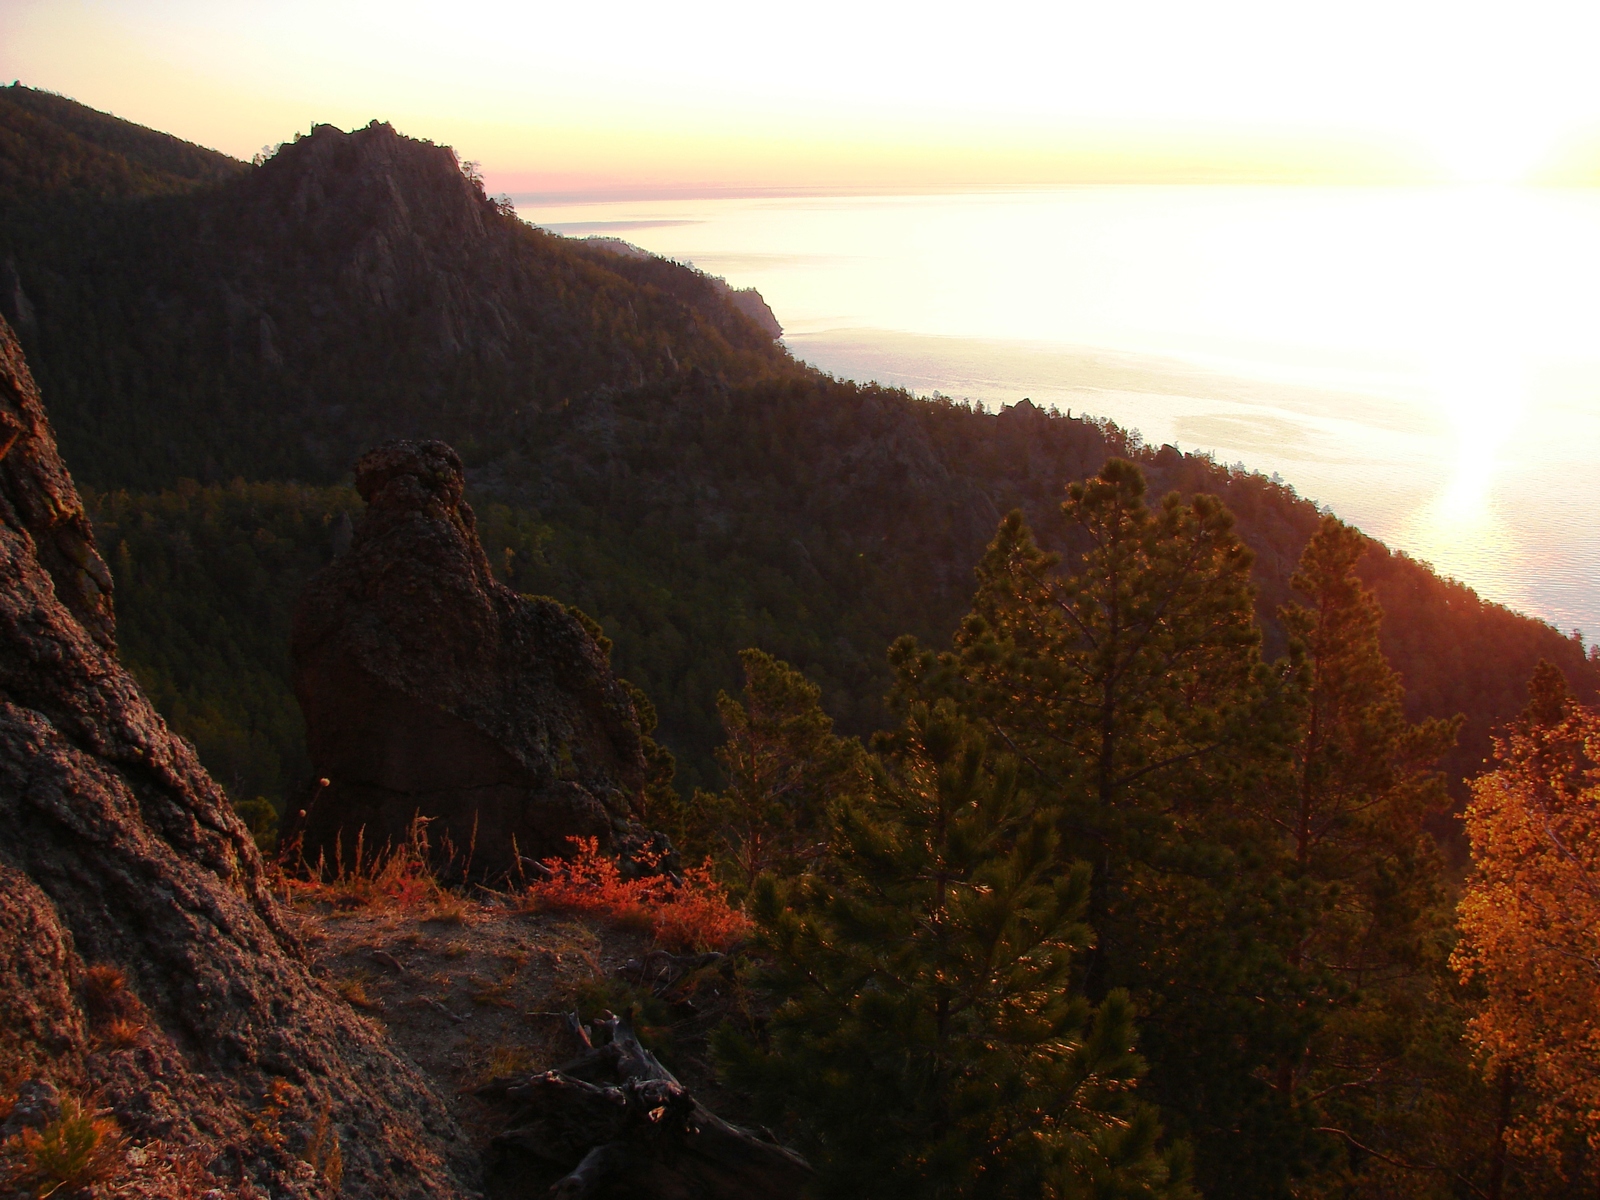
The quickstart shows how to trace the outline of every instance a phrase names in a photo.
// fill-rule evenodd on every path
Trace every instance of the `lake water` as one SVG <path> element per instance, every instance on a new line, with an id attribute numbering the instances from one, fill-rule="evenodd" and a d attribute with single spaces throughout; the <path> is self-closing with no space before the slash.
<path id="1" fill-rule="evenodd" d="M 522 217 L 570 236 L 612 235 L 763 292 L 797 356 L 838 375 L 1001 404 L 1022 399 L 1106 417 L 1161 442 L 1275 474 L 1371 534 L 1472 585 L 1482 595 L 1569 628 L 1600 631 L 1600 192 L 1500 188 L 1368 189 L 1092 186 L 1061 190 L 890 197 L 824 196 L 565 202 L 518 198 Z"/>

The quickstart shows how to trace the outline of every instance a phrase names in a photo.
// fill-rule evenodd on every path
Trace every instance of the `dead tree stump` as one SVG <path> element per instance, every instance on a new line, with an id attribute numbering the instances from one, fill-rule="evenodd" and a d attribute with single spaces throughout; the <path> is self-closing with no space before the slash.
<path id="1" fill-rule="evenodd" d="M 481 1096 L 502 1098 L 515 1109 L 510 1126 L 494 1140 L 493 1151 L 503 1169 L 508 1155 L 526 1154 L 565 1173 L 549 1188 L 549 1196 L 565 1200 L 604 1197 L 625 1200 L 798 1200 L 813 1173 L 802 1157 L 756 1133 L 725 1121 L 704 1107 L 638 1040 L 628 1016 L 607 1016 L 594 1024 L 596 1034 L 609 1034 L 609 1040 L 593 1038 L 573 1014 L 568 1021 L 588 1049 L 558 1068 L 517 1080 L 496 1080 L 479 1090 Z"/>

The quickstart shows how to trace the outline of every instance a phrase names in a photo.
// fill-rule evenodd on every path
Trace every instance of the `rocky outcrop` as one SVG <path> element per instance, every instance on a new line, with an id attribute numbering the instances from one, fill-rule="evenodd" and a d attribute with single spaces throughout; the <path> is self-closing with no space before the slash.
<path id="1" fill-rule="evenodd" d="M 473 512 L 463 498 L 463 466 L 445 443 L 395 441 L 365 455 L 356 466 L 356 486 L 369 505 L 346 552 L 312 581 L 297 607 L 291 643 L 295 688 L 305 719 L 312 766 L 327 782 L 309 799 L 301 819 L 302 853 L 351 856 L 358 834 L 368 848 L 402 840 L 414 815 L 428 818 L 435 847 L 448 835 L 459 865 L 479 876 L 515 871 L 520 856 L 534 859 L 567 851 L 569 836 L 597 837 L 604 845 L 629 829 L 645 780 L 644 743 L 629 692 L 581 621 L 555 600 L 520 596 L 495 580 L 477 537 Z"/>
<path id="2" fill-rule="evenodd" d="M 131 1156 L 119 1170 L 119 1195 L 156 1194 L 170 1182 L 171 1154 L 183 1155 L 190 1178 L 233 1195 L 331 1196 L 329 1179 L 302 1158 L 319 1116 L 341 1141 L 345 1196 L 384 1197 L 462 1196 L 472 1169 L 465 1145 L 429 1086 L 385 1048 L 378 1033 L 310 975 L 284 926 L 250 836 L 186 742 L 172 734 L 112 653 L 110 582 L 14 335 L 0 323 L 0 657 L 0 1076 L 32 1076 L 108 1106 L 135 1141 L 157 1140 L 165 1155 Z M 141 1180 L 139 1163 L 160 1160 L 166 1181 Z"/>
<path id="3" fill-rule="evenodd" d="M 753 322 L 768 336 L 775 340 L 782 337 L 783 329 L 769 305 L 754 286 L 737 289 L 729 287 L 726 294 L 731 304 Z"/>
<path id="4" fill-rule="evenodd" d="M 735 289 L 723 277 L 703 275 L 703 279 L 714 292 L 750 321 L 770 339 L 775 341 L 783 336 L 783 330 L 774 313 L 757 289 L 753 286 Z M 640 247 L 613 236 L 592 236 L 581 239 L 581 244 L 585 247 L 619 257 L 639 261 L 664 261 Z"/>
<path id="5" fill-rule="evenodd" d="M 0 336 L 0 489 L 13 510 L 6 515 L 30 538 L 35 561 L 47 572 L 57 600 L 66 607 L 74 620 L 103 650 L 115 652 L 111 576 L 95 545 L 92 528 L 57 448 L 47 416 L 12 332 L 7 327 Z"/>

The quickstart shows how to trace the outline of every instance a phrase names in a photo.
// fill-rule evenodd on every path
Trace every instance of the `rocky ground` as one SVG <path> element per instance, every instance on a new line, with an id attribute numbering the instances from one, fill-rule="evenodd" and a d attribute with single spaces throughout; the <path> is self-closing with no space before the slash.
<path id="1" fill-rule="evenodd" d="M 429 1082 L 482 1158 L 485 1193 L 494 1200 L 541 1196 L 565 1170 L 499 1155 L 494 1139 L 507 1125 L 505 1102 L 479 1092 L 495 1081 L 555 1069 L 586 1049 L 571 1019 L 591 1023 L 608 1011 L 632 1009 L 642 1037 L 703 1100 L 719 1100 L 705 1035 L 742 1001 L 732 961 L 718 956 L 693 970 L 694 956 L 668 965 L 647 928 L 597 914 L 546 911 L 513 893 L 478 892 L 477 899 L 441 889 L 419 896 L 365 896 L 361 887 L 300 887 L 285 888 L 286 909 L 315 975 Z"/>
<path id="2" fill-rule="evenodd" d="M 399 671 L 385 711 L 413 717 L 400 752 L 449 742 L 466 762 L 495 757 L 516 786 L 486 818 L 465 821 L 468 868 L 427 849 L 426 824 L 461 816 L 460 803 L 411 817 L 407 843 L 372 858 L 358 832 L 348 873 L 335 838 L 332 875 L 290 875 L 268 861 L 191 744 L 173 734 L 117 658 L 111 581 L 20 348 L 0 320 L 0 1194 L 145 1200 L 439 1200 L 538 1196 L 571 1171 L 563 1192 L 705 1198 L 708 1178 L 730 1196 L 797 1196 L 808 1168 L 769 1139 L 722 1123 L 693 1093 L 707 1072 L 692 1048 L 726 1013 L 735 975 L 726 957 L 654 958 L 646 942 L 727 944 L 744 924 L 704 875 L 647 873 L 662 863 L 626 818 L 646 777 L 643 736 L 630 699 L 582 622 L 554 604 L 539 610 L 493 582 L 461 494 L 460 462 L 448 447 L 398 444 L 378 463 L 378 522 L 364 521 L 346 558 L 359 567 L 363 532 L 431 532 L 443 547 L 432 584 L 475 603 L 482 621 L 451 635 L 504 651 L 484 657 L 464 700 L 432 659 L 421 682 Z M 571 869 L 530 864 L 539 834 L 587 837 Z M 504 855 L 498 879 L 532 869 L 540 892 L 493 893 L 479 884 L 489 850 Z M 551 828 L 552 797 L 598 813 L 596 827 Z M 441 625 L 435 610 L 398 605 L 389 623 Z M 676 1036 L 682 1084 L 650 1051 Z M 633 836 L 627 872 L 605 851 L 612 834 Z M 527 664 L 555 664 L 542 693 L 526 693 Z M 460 702 L 423 720 L 412 691 Z M 610 921 L 560 916 L 557 911 L 609 912 Z M 352 766 L 353 784 L 383 788 Z M 441 887 L 435 868 L 469 891 Z M 472 702 L 497 696 L 488 716 Z"/>

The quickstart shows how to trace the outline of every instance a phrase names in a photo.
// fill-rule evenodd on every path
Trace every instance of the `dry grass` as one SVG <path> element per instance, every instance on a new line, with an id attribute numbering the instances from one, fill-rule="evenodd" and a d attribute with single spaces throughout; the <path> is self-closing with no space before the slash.
<path id="1" fill-rule="evenodd" d="M 525 1045 L 502 1043 L 492 1046 L 475 1083 L 480 1086 L 496 1079 L 517 1078 L 531 1074 L 539 1065 L 539 1057 Z"/>
<path id="2" fill-rule="evenodd" d="M 516 972 L 514 968 L 493 984 L 486 984 L 479 980 L 473 981 L 477 986 L 470 994 L 470 998 L 474 1004 L 485 1007 L 492 1006 L 514 1008 L 516 1004 L 509 998 L 516 981 Z"/>
<path id="3" fill-rule="evenodd" d="M 117 967 L 105 963 L 88 967 L 80 984 L 80 990 L 86 1010 L 95 1024 L 100 1025 L 118 1021 L 131 1022 L 140 1015 L 141 1007 L 139 1000 L 128 987 L 125 973 Z"/>
<path id="4" fill-rule="evenodd" d="M 252 1121 L 252 1129 L 265 1143 L 282 1148 L 286 1138 L 281 1127 L 282 1119 L 299 1094 L 299 1089 L 281 1079 L 273 1081 L 263 1099 L 263 1106 Z"/>
<path id="5" fill-rule="evenodd" d="M 217 1160 L 222 1147 L 207 1141 L 173 1143 L 154 1140 L 126 1149 L 124 1160 L 126 1171 L 112 1195 L 131 1194 L 146 1200 L 203 1200 L 207 1193 L 217 1194 L 223 1181 L 211 1173 L 209 1165 Z"/>
<path id="6" fill-rule="evenodd" d="M 26 1066 L 17 1062 L 7 1062 L 0 1070 L 0 1124 L 9 1118 L 18 1098 L 18 1088 L 30 1078 L 31 1073 Z"/>
<path id="7" fill-rule="evenodd" d="M 142 1042 L 145 1025 L 132 1019 L 119 1017 L 109 1021 L 100 1032 L 101 1044 L 110 1049 L 127 1049 L 135 1047 Z"/>
<path id="8" fill-rule="evenodd" d="M 438 881 L 433 864 L 440 854 L 429 844 L 428 818 L 413 818 L 405 842 L 376 849 L 367 848 L 364 830 L 358 831 L 347 862 L 342 841 L 338 843 L 332 863 L 323 854 L 314 865 L 301 860 L 295 869 L 283 872 L 279 883 L 293 901 L 321 901 L 337 908 L 377 908 L 416 913 L 434 910 L 450 894 Z M 446 849 L 445 858 L 453 857 Z"/>
<path id="9" fill-rule="evenodd" d="M 358 970 L 337 981 L 335 987 L 341 998 L 354 1007 L 369 1011 L 377 1010 L 382 1007 L 381 1002 L 374 998 L 369 990 L 373 983 L 373 978 L 370 972 Z"/>
<path id="10" fill-rule="evenodd" d="M 686 870 L 681 884 L 661 875 L 624 880 L 615 860 L 600 852 L 596 839 L 573 838 L 576 853 L 569 859 L 550 858 L 543 862 L 548 877 L 527 887 L 525 895 L 528 906 L 536 910 L 588 913 L 607 917 L 624 925 L 648 930 L 659 944 L 674 950 L 724 950 L 748 935 L 751 925 L 743 913 L 729 904 L 724 891 L 706 866 Z"/>
<path id="11" fill-rule="evenodd" d="M 325 1106 L 318 1118 L 303 1157 L 323 1178 L 337 1194 L 341 1184 L 343 1173 L 342 1145 L 337 1132 L 332 1125 L 331 1109 Z"/>
<path id="12" fill-rule="evenodd" d="M 469 923 L 469 918 L 473 905 L 456 894 L 446 891 L 441 891 L 434 901 L 432 912 L 423 919 L 428 921 L 456 925 L 465 925 Z"/>
<path id="13" fill-rule="evenodd" d="M 126 1143 L 117 1124 L 105 1113 L 93 1109 L 70 1096 L 63 1096 L 60 1117 L 38 1129 L 28 1128 L 7 1143 L 11 1181 L 42 1199 L 60 1193 L 68 1194 L 111 1179 L 123 1165 Z"/>

